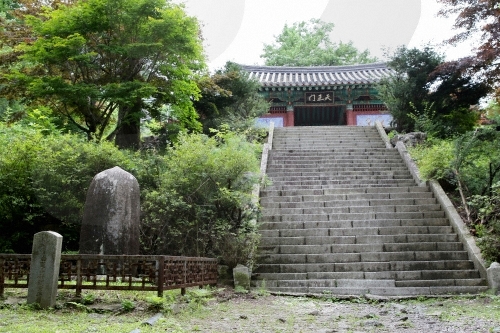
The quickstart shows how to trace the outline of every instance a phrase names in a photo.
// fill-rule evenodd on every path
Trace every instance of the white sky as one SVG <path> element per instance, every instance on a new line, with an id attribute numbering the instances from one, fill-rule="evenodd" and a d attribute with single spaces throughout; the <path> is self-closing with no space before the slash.
<path id="1" fill-rule="evenodd" d="M 271 44 L 282 30 L 285 23 L 291 24 L 295 22 L 317 18 L 336 24 L 331 37 L 332 41 L 352 41 L 359 50 L 369 49 L 371 54 L 384 61 L 384 49 L 393 50 L 399 45 L 406 45 L 410 47 L 418 47 L 429 43 L 435 46 L 437 50 L 445 54 L 449 60 L 470 54 L 471 45 L 462 45 L 456 48 L 442 46 L 441 42 L 454 34 L 452 27 L 454 20 L 435 17 L 441 5 L 434 0 L 175 0 L 185 3 L 188 14 L 195 16 L 202 22 L 205 49 L 211 69 L 221 68 L 228 60 L 247 65 L 262 65 L 264 60 L 260 58 L 264 43 Z"/>

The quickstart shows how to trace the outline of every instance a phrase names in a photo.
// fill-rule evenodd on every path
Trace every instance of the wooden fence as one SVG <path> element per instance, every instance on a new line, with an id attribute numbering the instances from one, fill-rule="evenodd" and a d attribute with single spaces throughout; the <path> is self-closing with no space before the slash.
<path id="1" fill-rule="evenodd" d="M 164 290 L 179 289 L 184 294 L 187 287 L 211 285 L 217 285 L 217 260 L 209 258 L 162 256 L 122 255 L 74 255 L 62 254 L 61 258 L 58 289 L 75 289 L 78 297 L 83 289 L 104 290 L 130 290 L 157 291 L 158 297 L 162 296 Z M 0 297 L 2 297 L 6 288 L 28 288 L 31 254 L 0 254 Z"/>

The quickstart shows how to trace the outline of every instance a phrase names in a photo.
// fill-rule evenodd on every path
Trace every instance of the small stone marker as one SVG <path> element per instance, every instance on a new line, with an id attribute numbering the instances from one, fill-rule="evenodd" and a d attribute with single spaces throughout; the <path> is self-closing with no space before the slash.
<path id="1" fill-rule="evenodd" d="M 54 307 L 56 299 L 60 264 L 61 257 L 62 241 L 63 237 L 57 233 L 50 231 L 43 231 L 34 235 L 33 245 L 31 259 L 29 279 L 27 303 L 30 304 L 37 303 L 43 308 Z"/>
<path id="2" fill-rule="evenodd" d="M 233 270 L 234 285 L 236 289 L 238 286 L 248 290 L 250 289 L 250 272 L 248 268 L 248 267 L 238 264 Z"/>
<path id="3" fill-rule="evenodd" d="M 79 250 L 81 254 L 133 255 L 139 254 L 140 195 L 139 184 L 134 176 L 119 167 L 114 167 L 97 174 L 92 181 L 87 193 L 80 236 Z"/>
<path id="4" fill-rule="evenodd" d="M 499 292 L 500 290 L 500 264 L 497 262 L 493 262 L 487 270 L 488 283 L 489 287 L 495 291 L 495 292 Z"/>

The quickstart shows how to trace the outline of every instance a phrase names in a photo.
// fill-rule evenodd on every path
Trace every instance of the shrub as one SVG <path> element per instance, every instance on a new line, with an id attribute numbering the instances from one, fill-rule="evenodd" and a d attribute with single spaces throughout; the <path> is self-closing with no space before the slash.
<path id="1" fill-rule="evenodd" d="M 144 216 L 142 227 L 143 239 L 143 251 L 149 253 L 166 253 L 174 255 L 209 256 L 227 257 L 222 249 L 230 239 L 239 239 L 240 245 L 252 247 L 256 240 L 253 235 L 255 231 L 251 221 L 255 219 L 258 210 L 252 202 L 251 192 L 254 184 L 258 181 L 258 146 L 249 142 L 242 136 L 230 132 L 218 133 L 214 136 L 180 134 L 178 143 L 167 153 L 165 160 L 165 171 L 161 174 L 158 188 L 145 194 L 142 209 Z M 242 256 L 248 257 L 248 254 L 241 250 Z"/>
<path id="2" fill-rule="evenodd" d="M 128 171 L 134 172 L 133 158 L 127 152 L 118 150 L 110 143 L 104 142 L 100 144 L 89 142 L 75 135 L 67 134 L 55 134 L 43 135 L 41 130 L 16 126 L 0 128 L 0 252 L 30 253 L 33 234 L 43 230 L 53 230 L 63 235 L 63 250 L 74 250 L 78 248 L 80 226 L 87 189 L 92 179 L 97 173 L 117 165 Z"/>

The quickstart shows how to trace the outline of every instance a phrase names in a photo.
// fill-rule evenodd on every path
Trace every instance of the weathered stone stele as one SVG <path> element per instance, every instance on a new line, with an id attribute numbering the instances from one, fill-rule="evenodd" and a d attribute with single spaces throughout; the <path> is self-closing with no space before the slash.
<path id="1" fill-rule="evenodd" d="M 140 195 L 138 182 L 134 176 L 119 167 L 114 167 L 97 174 L 92 181 L 87 193 L 80 236 L 80 254 L 95 254 L 118 255 L 126 254 L 133 255 L 139 254 Z"/>
<path id="2" fill-rule="evenodd" d="M 54 307 L 56 300 L 61 255 L 62 241 L 63 237 L 61 235 L 51 231 L 43 231 L 34 235 L 30 268 L 27 303 L 30 304 L 37 303 L 43 308 Z"/>

